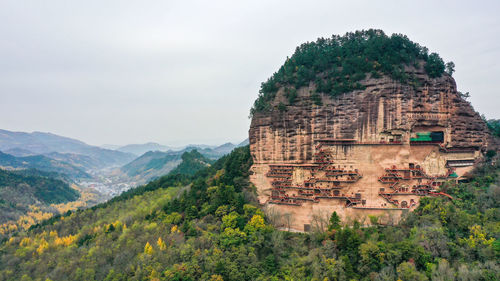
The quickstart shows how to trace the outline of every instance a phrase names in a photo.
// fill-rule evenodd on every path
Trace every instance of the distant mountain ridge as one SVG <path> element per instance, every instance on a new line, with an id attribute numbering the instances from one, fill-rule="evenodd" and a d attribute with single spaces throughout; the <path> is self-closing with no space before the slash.
<path id="1" fill-rule="evenodd" d="M 145 153 L 131 162 L 127 164 L 120 168 L 121 171 L 125 173 L 130 177 L 134 177 L 139 176 L 140 178 L 149 179 L 165 174 L 166 174 L 176 167 L 181 161 L 181 157 L 182 153 L 176 152 L 149 151 Z"/>
<path id="2" fill-rule="evenodd" d="M 135 154 L 135 155 L 139 156 L 149 151 L 165 151 L 173 149 L 172 147 L 167 146 L 152 142 L 147 142 L 149 143 L 141 144 L 131 144 L 120 147 L 115 150 L 117 150 L 123 152 Z"/>
<path id="3" fill-rule="evenodd" d="M 0 129 L 0 151 L 15 151 L 26 154 L 30 152 L 34 154 L 67 153 L 84 155 L 90 157 L 95 160 L 93 164 L 101 168 L 112 166 L 120 166 L 132 161 L 135 157 L 133 154 L 91 146 L 83 142 L 78 140 L 60 136 L 51 133 L 35 132 L 31 133 L 21 132 L 14 132 Z"/>
<path id="4" fill-rule="evenodd" d="M 186 147 L 183 151 L 192 150 L 192 149 L 196 149 L 203 155 L 213 160 L 215 160 L 227 154 L 228 154 L 234 149 L 238 147 L 245 146 L 247 141 L 247 140 L 244 141 L 240 143 L 241 144 L 236 145 L 230 142 L 228 142 L 218 146 L 208 147 L 207 146 L 203 147 L 200 145 L 190 145 Z"/>
<path id="5" fill-rule="evenodd" d="M 63 161 L 56 160 L 43 155 L 36 155 L 21 157 L 16 157 L 12 155 L 4 153 L 0 151 L 0 166 L 5 168 L 20 169 L 35 169 L 48 172 L 54 172 L 64 174 L 73 179 L 80 178 L 90 178 L 90 175 L 86 173 L 83 169 L 76 167 L 70 164 Z"/>
<path id="6" fill-rule="evenodd" d="M 208 164 L 231 152 L 235 148 L 241 145 L 241 142 L 238 146 L 231 143 L 227 143 L 214 147 L 210 147 L 206 145 L 189 145 L 181 150 L 176 151 L 170 150 L 165 152 L 161 151 L 148 151 L 131 162 L 121 167 L 120 171 L 130 177 L 131 177 L 140 182 L 145 182 L 171 172 L 179 166 L 177 165 L 183 165 L 182 156 L 187 152 L 197 151 L 203 158 L 201 162 Z M 186 160 L 184 165 L 193 166 L 197 166 L 189 159 Z M 189 170 L 181 167 L 180 166 L 179 171 Z M 192 156 L 191 158 L 201 158 Z"/>
<path id="7" fill-rule="evenodd" d="M 216 160 L 210 160 L 200 153 L 196 149 L 184 152 L 181 157 L 183 161 L 169 173 L 171 174 L 194 175 L 198 171 L 211 165 Z"/>
<path id="8" fill-rule="evenodd" d="M 67 153 L 52 152 L 43 155 L 59 161 L 62 161 L 84 170 L 96 170 L 101 168 L 104 166 L 98 160 L 90 156 L 85 155 L 81 154 L 71 153 Z"/>
<path id="9" fill-rule="evenodd" d="M 3 151 L 4 153 L 12 155 L 17 157 L 21 157 L 37 155 L 37 154 L 33 152 L 22 148 L 17 147 L 13 148 L 6 150 Z"/>
<path id="10" fill-rule="evenodd" d="M 211 149 L 220 152 L 229 153 L 233 148 L 244 146 L 248 144 L 248 139 L 246 139 L 238 144 L 234 144 L 230 142 L 217 146 L 218 145 L 195 144 L 190 144 L 183 146 L 175 146 L 163 145 L 155 142 L 151 142 L 139 144 L 130 144 L 123 146 L 113 145 L 109 144 L 101 146 L 103 148 L 115 150 L 134 154 L 140 156 L 149 151 L 160 151 L 164 152 L 171 151 L 183 151 L 194 148 L 200 150 L 206 150 L 207 154 Z"/>
<path id="11" fill-rule="evenodd" d="M 248 145 L 249 145 L 249 138 L 246 139 L 237 145 L 237 147 L 242 147 Z"/>

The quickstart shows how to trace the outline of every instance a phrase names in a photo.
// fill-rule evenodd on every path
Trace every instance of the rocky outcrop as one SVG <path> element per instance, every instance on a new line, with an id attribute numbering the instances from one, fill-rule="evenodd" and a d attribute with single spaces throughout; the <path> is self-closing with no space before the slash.
<path id="1" fill-rule="evenodd" d="M 460 176 L 482 157 L 490 138 L 486 124 L 472 106 L 459 95 L 454 79 L 446 74 L 432 79 L 423 71 L 408 68 L 408 74 L 417 79 L 408 84 L 398 83 L 386 76 L 377 79 L 369 78 L 362 81 L 365 88 L 333 97 L 320 93 L 322 105 L 314 104 L 311 98 L 316 89 L 314 83 L 297 90 L 298 96 L 295 104 L 288 104 L 284 89 L 278 90 L 270 111 L 254 113 L 249 132 L 250 147 L 254 162 L 252 180 L 257 187 L 261 203 L 286 202 L 286 198 L 299 197 L 310 191 L 315 199 L 326 188 L 308 184 L 322 176 L 332 176 L 325 173 L 342 166 L 346 171 L 357 169 L 364 176 L 361 181 L 332 183 L 345 193 L 360 194 L 365 206 L 378 206 L 365 214 L 380 213 L 379 209 L 387 207 L 383 202 L 389 202 L 392 208 L 410 208 L 410 198 L 403 206 L 399 205 L 402 199 L 396 200 L 397 204 L 381 195 L 379 191 L 385 188 L 397 193 L 402 187 L 411 198 L 411 202 L 418 203 L 419 196 L 437 193 L 438 177 L 443 181 L 450 175 Z M 356 200 L 333 201 L 299 199 L 300 204 L 277 204 L 278 210 L 292 212 L 297 218 L 295 228 L 299 230 L 307 229 L 312 220 L 314 208 L 320 205 L 326 213 L 336 210 L 342 213 L 345 220 L 353 213 L 341 211 L 347 207 L 362 207 L 361 203 L 348 205 Z M 426 176 L 418 179 L 414 177 L 389 188 L 379 179 L 387 172 L 387 168 L 394 165 L 407 168 L 418 166 Z M 443 139 L 420 142 L 419 134 L 440 133 Z M 414 188 L 423 178 L 428 179 L 430 187 L 423 193 Z M 269 165 L 287 165 L 294 164 L 289 175 L 280 177 L 279 173 L 289 168 Z M 337 187 L 327 186 L 330 193 Z M 291 184 L 281 186 L 282 181 Z"/>
<path id="2" fill-rule="evenodd" d="M 402 140 L 409 139 L 412 128 L 439 126 L 448 131 L 446 147 L 473 147 L 482 149 L 487 145 L 489 137 L 486 126 L 479 114 L 475 112 L 469 103 L 459 96 L 454 79 L 447 74 L 433 80 L 423 73 L 417 74 L 421 86 L 417 88 L 396 82 L 389 78 L 369 79 L 363 82 L 367 89 L 348 93 L 332 98 L 324 94 L 322 96 L 323 105 L 314 105 L 310 98 L 311 93 L 315 90 L 314 84 L 298 90 L 299 98 L 295 104 L 287 106 L 285 112 L 277 109 L 279 102 L 286 104 L 283 90 L 278 91 L 274 104 L 275 109 L 270 112 L 258 112 L 254 114 L 249 131 L 251 151 L 256 163 L 307 163 L 313 159 L 315 141 L 328 138 L 343 139 L 354 139 L 358 141 L 378 141 L 386 139 L 395 131 L 402 131 Z"/>

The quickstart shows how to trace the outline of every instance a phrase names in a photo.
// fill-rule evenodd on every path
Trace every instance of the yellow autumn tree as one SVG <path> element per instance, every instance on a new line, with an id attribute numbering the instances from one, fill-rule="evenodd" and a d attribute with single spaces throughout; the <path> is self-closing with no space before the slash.
<path id="1" fill-rule="evenodd" d="M 217 274 L 215 274 L 211 276 L 210 281 L 224 281 L 222 276 Z"/>
<path id="2" fill-rule="evenodd" d="M 40 242 L 39 246 L 36 251 L 40 255 L 48 249 L 49 245 L 47 241 L 43 238 L 42 238 Z"/>
<path id="3" fill-rule="evenodd" d="M 495 240 L 494 238 L 487 239 L 486 236 L 486 232 L 482 229 L 480 225 L 473 225 L 470 229 L 470 234 L 469 238 L 464 238 L 460 240 L 468 244 L 471 248 L 475 248 L 479 245 L 483 245 L 488 246 L 492 245 Z"/>
<path id="4" fill-rule="evenodd" d="M 144 248 L 144 252 L 145 254 L 152 255 L 154 251 L 152 246 L 151 246 L 149 242 L 147 242 Z"/>
<path id="5" fill-rule="evenodd" d="M 175 225 L 171 227 L 171 233 L 174 233 L 179 232 L 178 227 L 179 226 Z"/>
<path id="6" fill-rule="evenodd" d="M 155 270 L 153 268 L 148 278 L 151 281 L 160 281 L 160 274 Z"/>
<path id="7" fill-rule="evenodd" d="M 113 223 L 114 228 L 117 230 L 122 230 L 123 228 L 123 223 L 121 221 L 117 220 Z"/>
<path id="8" fill-rule="evenodd" d="M 162 240 L 160 236 L 157 241 L 157 245 L 159 248 L 159 249 L 163 251 L 166 250 L 167 246 L 163 240 Z"/>
<path id="9" fill-rule="evenodd" d="M 22 247 L 25 247 L 31 244 L 31 239 L 28 237 L 26 237 L 22 239 L 19 245 Z"/>
<path id="10" fill-rule="evenodd" d="M 245 231 L 250 234 L 254 233 L 258 231 L 262 231 L 266 230 L 266 225 L 264 219 L 261 215 L 255 214 L 257 215 L 253 215 L 251 219 L 247 224 L 245 227 Z"/>
<path id="11" fill-rule="evenodd" d="M 69 235 L 65 237 L 57 237 L 55 240 L 55 245 L 58 246 L 63 245 L 61 246 L 66 246 L 66 247 L 72 244 L 76 241 L 77 236 L 75 235 Z"/>

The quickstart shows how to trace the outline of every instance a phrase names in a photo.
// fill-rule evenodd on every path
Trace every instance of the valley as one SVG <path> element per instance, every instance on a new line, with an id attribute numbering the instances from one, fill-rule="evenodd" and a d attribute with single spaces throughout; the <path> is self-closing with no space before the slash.
<path id="1" fill-rule="evenodd" d="M 104 202 L 130 189 L 144 184 L 172 171 L 182 174 L 189 174 L 209 165 L 238 146 L 229 143 L 220 146 L 190 145 L 173 150 L 162 151 L 149 149 L 168 149 L 169 147 L 151 143 L 130 145 L 119 147 L 115 150 L 94 147 L 73 139 L 46 133 L 25 133 L 0 130 L 0 170 L 3 188 L 0 197 L 3 206 L 11 205 L 0 214 L 0 235 L 6 235 L 18 229 L 26 229 L 33 225 L 58 214 L 88 208 Z M 66 199 L 51 201 L 41 200 L 35 196 L 43 196 L 44 192 L 50 192 L 49 199 L 62 191 L 56 191 L 58 185 L 62 186 L 66 193 L 74 194 Z M 30 189 L 36 188 L 31 193 Z"/>
<path id="2" fill-rule="evenodd" d="M 78 140 L 49 133 L 0 131 L 0 281 L 110 280 L 193 281 L 274 281 L 278 280 L 335 281 L 359 280 L 364 281 L 500 281 L 500 120 L 487 118 L 475 111 L 468 93 L 459 92 L 455 79 L 455 64 L 400 33 L 387 34 L 379 29 L 367 29 L 304 42 L 296 47 L 260 86 L 249 115 L 248 138 L 240 143 L 224 143 L 220 145 L 192 144 L 173 146 L 152 142 L 93 146 Z M 127 48 L 125 59 L 106 64 L 98 79 L 86 93 L 103 103 L 111 102 L 102 113 L 93 106 L 82 119 L 106 114 L 86 135 L 103 140 L 140 139 L 158 134 L 174 139 L 196 139 L 190 127 L 195 123 L 198 127 L 194 133 L 206 140 L 217 139 L 221 127 L 232 133 L 231 110 L 239 108 L 224 105 L 233 98 L 243 104 L 231 75 L 216 76 L 226 63 L 215 53 L 208 56 L 211 63 L 198 78 L 192 75 L 192 63 L 201 60 L 185 40 L 135 46 L 129 39 L 136 29 L 123 28 L 126 40 L 112 42 Z M 190 78 L 170 90 L 154 91 L 152 84 L 165 82 L 174 72 Z M 172 73 L 133 58 L 134 52 L 177 67 Z M 133 67 L 149 76 L 138 81 L 123 66 L 130 57 Z M 115 67 L 119 83 L 108 93 L 106 73 Z M 262 46 L 274 56 L 274 37 L 281 35 L 273 31 Z M 221 79 L 215 92 L 222 91 L 224 95 L 212 97 L 205 80 L 211 82 Z M 262 70 L 242 64 L 249 82 Z M 247 36 L 247 29 L 236 29 L 240 17 L 232 17 L 230 29 Z M 224 58 L 228 57 L 238 41 L 222 47 Z M 181 89 L 198 83 L 204 86 L 186 95 Z M 75 94 L 72 110 L 86 106 Z M 154 33 L 140 32 L 143 37 L 160 37 L 161 29 Z M 189 9 L 189 22 L 200 15 Z M 116 8 L 105 17 L 124 11 Z M 140 85 L 140 90 L 132 91 L 134 82 Z M 189 59 L 177 60 L 187 51 Z M 123 34 L 113 29 L 113 38 Z M 203 49 L 214 50 L 211 45 L 202 45 Z M 176 59 L 164 57 L 171 51 Z M 185 112 L 173 110 L 186 105 Z M 170 96 L 159 105 L 162 95 Z M 221 104 L 225 106 L 223 110 L 213 109 Z M 188 28 L 174 31 L 184 34 Z M 99 12 L 106 8 L 99 2 Z M 294 29 L 297 36 L 304 30 Z M 177 91 L 183 98 L 173 97 Z M 135 22 L 135 15 L 126 22 Z"/>

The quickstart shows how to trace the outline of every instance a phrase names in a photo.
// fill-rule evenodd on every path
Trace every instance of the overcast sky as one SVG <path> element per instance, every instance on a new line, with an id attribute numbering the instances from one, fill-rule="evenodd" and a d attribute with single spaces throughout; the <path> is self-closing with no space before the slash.
<path id="1" fill-rule="evenodd" d="M 389 34 L 400 33 L 440 54 L 445 61 L 454 61 L 456 65 L 455 77 L 459 90 L 471 92 L 470 100 L 476 110 L 490 118 L 500 118 L 500 15 L 500 1 L 331 1 L 196 1 L 52 0 L 40 1 L 0 0 L 0 128 L 17 131 L 44 131 L 79 139 L 94 145 L 138 143 L 152 141 L 173 145 L 192 143 L 218 144 L 229 141 L 238 142 L 248 137 L 249 110 L 258 93 L 260 83 L 268 78 L 301 43 L 358 29 L 379 28 Z"/>

